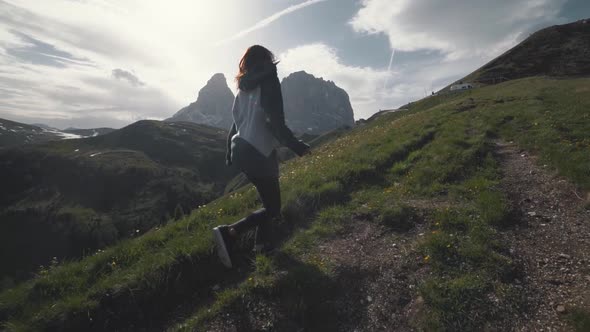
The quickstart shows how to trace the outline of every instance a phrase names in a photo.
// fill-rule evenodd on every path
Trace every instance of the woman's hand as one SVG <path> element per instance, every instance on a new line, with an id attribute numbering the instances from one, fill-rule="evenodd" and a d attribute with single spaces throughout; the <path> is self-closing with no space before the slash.
<path id="1" fill-rule="evenodd" d="M 295 140 L 296 143 L 293 149 L 293 150 L 298 156 L 303 157 L 303 156 L 311 153 L 311 149 L 309 145 L 304 142 L 300 140 Z"/>

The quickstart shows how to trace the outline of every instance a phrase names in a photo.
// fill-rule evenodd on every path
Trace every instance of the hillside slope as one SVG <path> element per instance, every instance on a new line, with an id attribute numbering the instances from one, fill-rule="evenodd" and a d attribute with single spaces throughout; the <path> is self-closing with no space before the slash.
<path id="1" fill-rule="evenodd" d="M 165 223 L 171 216 L 180 215 L 219 196 L 226 182 L 236 173 L 224 166 L 226 132 L 206 126 L 188 123 L 165 123 L 154 121 L 140 121 L 122 129 L 101 136 L 17 147 L 0 150 L 0 183 L 4 184 L 0 196 L 0 277 L 7 276 L 18 279 L 27 278 L 40 264 L 47 265 L 55 256 L 58 260 L 76 258 L 122 239 L 140 234 L 157 225 Z"/>
<path id="2" fill-rule="evenodd" d="M 410 110 L 386 114 L 316 149 L 312 155 L 292 160 L 283 167 L 281 177 L 284 220 L 275 232 L 280 248 L 276 256 L 253 256 L 246 250 L 235 252 L 236 269 L 224 270 L 212 249 L 211 226 L 235 221 L 259 205 L 253 187 L 245 187 L 196 210 L 179 221 L 117 245 L 79 261 L 52 267 L 35 278 L 0 294 L 0 319 L 7 330 L 196 330 L 398 330 L 520 330 L 535 316 L 538 326 L 560 330 L 587 329 L 590 309 L 590 290 L 585 287 L 590 270 L 582 263 L 588 261 L 590 166 L 590 79 L 557 80 L 533 78 L 513 81 L 460 94 L 434 97 L 412 104 Z M 501 142 L 512 142 L 515 158 L 530 154 L 538 156 L 538 167 L 554 181 L 571 182 L 553 196 L 559 221 L 549 227 L 564 227 L 564 232 L 578 231 L 564 247 L 546 248 L 552 241 L 526 239 L 527 227 L 544 236 L 545 208 L 532 211 L 512 192 L 521 171 L 510 172 Z M 549 279 L 538 279 L 543 275 L 569 278 L 538 290 L 536 283 L 550 283 Z M 534 265 L 546 274 L 530 269 L 539 257 L 551 264 Z M 553 263 L 564 258 L 566 273 Z M 532 207 L 539 197 L 529 197 Z M 526 254 L 540 252 L 542 257 Z"/>
<path id="3" fill-rule="evenodd" d="M 553 26 L 538 31 L 516 46 L 459 81 L 489 84 L 497 83 L 509 80 L 535 76 L 569 77 L 574 76 L 590 76 L 590 18 L 568 24 Z"/>

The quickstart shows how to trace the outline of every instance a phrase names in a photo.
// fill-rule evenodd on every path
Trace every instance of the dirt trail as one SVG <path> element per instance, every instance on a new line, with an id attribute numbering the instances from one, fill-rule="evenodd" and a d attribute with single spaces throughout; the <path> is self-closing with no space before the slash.
<path id="1" fill-rule="evenodd" d="M 412 315 L 416 314 L 417 287 L 425 272 L 422 256 L 417 252 L 417 241 L 423 234 L 426 225 L 423 221 L 406 233 L 397 233 L 374 221 L 369 220 L 364 216 L 356 217 L 345 232 L 336 237 L 328 239 L 311 254 L 318 255 L 334 266 L 334 274 L 330 278 L 330 283 L 339 290 L 327 299 L 330 309 L 330 330 L 341 331 L 393 331 L 413 331 L 409 324 Z M 291 324 L 275 300 L 253 298 L 245 301 L 249 312 L 241 312 L 231 321 L 220 317 L 207 326 L 207 331 L 267 330 L 301 331 L 300 321 Z M 323 327 L 311 325 L 310 330 L 323 330 Z"/>
<path id="2" fill-rule="evenodd" d="M 343 290 L 334 301 L 343 320 L 337 330 L 342 331 L 391 331 L 392 327 L 397 331 L 411 331 L 408 316 L 412 314 L 413 303 L 416 298 L 416 287 L 419 282 L 417 278 L 422 267 L 421 256 L 417 253 L 416 240 L 420 235 L 424 226 L 420 224 L 408 233 L 398 234 L 377 223 L 359 220 L 353 226 L 350 232 L 321 246 L 319 252 L 326 258 L 336 264 L 336 276 L 342 281 Z"/>
<path id="3" fill-rule="evenodd" d="M 521 288 L 526 297 L 526 313 L 514 318 L 514 331 L 571 331 L 562 317 L 574 307 L 590 309 L 590 212 L 584 208 L 586 203 L 573 185 L 564 179 L 551 173 L 546 167 L 538 166 L 537 159 L 511 143 L 496 143 L 497 151 L 504 177 L 501 185 L 509 200 L 519 222 L 511 228 L 502 232 L 505 241 L 516 264 L 522 268 L 521 276 L 515 280 L 516 285 Z"/>

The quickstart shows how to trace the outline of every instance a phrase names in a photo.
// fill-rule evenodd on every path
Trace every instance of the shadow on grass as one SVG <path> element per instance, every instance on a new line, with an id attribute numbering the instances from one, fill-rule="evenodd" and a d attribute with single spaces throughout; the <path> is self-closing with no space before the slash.
<path id="1" fill-rule="evenodd" d="M 219 316 L 214 320 L 221 321 L 239 331 L 254 331 L 264 329 L 280 331 L 329 331 L 352 330 L 365 319 L 366 313 L 361 304 L 366 297 L 365 290 L 359 286 L 359 281 L 365 278 L 365 272 L 358 270 L 341 271 L 336 277 L 327 274 L 316 265 L 303 262 L 289 255 L 282 253 L 275 257 L 276 270 L 272 272 L 278 276 L 276 281 L 271 285 L 264 284 L 258 287 L 254 286 L 245 296 L 236 298 L 223 312 L 223 318 Z"/>

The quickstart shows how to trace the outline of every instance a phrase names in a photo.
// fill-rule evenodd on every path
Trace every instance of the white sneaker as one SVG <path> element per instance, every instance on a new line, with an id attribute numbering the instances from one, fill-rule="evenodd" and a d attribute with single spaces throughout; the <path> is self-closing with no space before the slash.
<path id="1" fill-rule="evenodd" d="M 228 268 L 232 268 L 232 264 L 226 241 L 228 232 L 227 231 L 227 226 L 219 226 L 214 228 L 213 227 L 214 239 L 216 245 L 217 253 L 223 265 Z"/>

